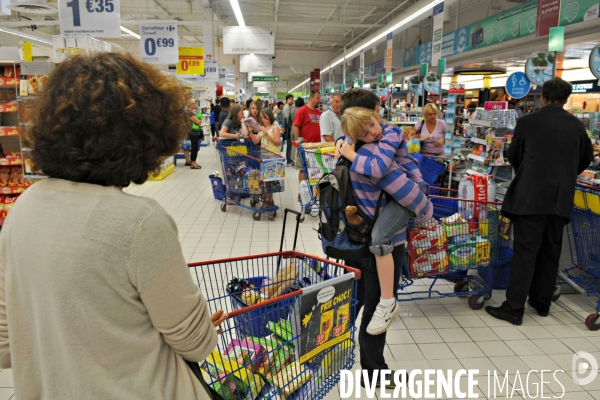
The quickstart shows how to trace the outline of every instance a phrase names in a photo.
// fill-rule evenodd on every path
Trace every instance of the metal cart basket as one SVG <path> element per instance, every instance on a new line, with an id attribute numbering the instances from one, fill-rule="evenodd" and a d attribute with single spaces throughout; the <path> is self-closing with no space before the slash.
<path id="1" fill-rule="evenodd" d="M 294 251 L 280 252 L 193 263 L 189 267 L 207 301 L 211 314 L 223 309 L 229 316 L 221 325 L 223 331 L 219 337 L 217 347 L 199 366 L 208 385 L 225 399 L 321 399 L 338 383 L 341 369 L 351 369 L 355 356 L 356 280 L 360 278 L 360 271 L 331 261 Z M 321 312 L 321 318 L 316 320 L 316 329 L 322 333 L 309 339 L 329 345 L 316 352 L 301 353 L 310 321 L 301 318 L 303 302 L 307 301 L 306 292 L 314 285 L 313 292 L 318 293 L 319 301 L 315 314 L 328 303 L 322 295 L 331 282 L 344 280 L 350 288 L 346 291 L 350 301 L 335 314 Z M 283 244 L 283 237 L 288 212 L 300 214 L 286 208 L 280 251 Z M 275 295 L 260 300 L 267 292 Z M 299 227 L 296 217 L 296 239 Z M 336 292 L 332 299 L 342 295 Z M 326 289 L 316 292 L 322 285 Z"/>

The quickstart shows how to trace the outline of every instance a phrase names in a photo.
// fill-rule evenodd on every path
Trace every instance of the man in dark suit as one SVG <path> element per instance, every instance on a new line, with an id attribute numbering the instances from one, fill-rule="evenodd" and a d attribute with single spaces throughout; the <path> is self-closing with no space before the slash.
<path id="1" fill-rule="evenodd" d="M 509 187 L 502 206 L 502 214 L 513 221 L 514 233 L 514 255 L 511 263 L 509 284 L 506 293 L 506 301 L 499 307 L 486 306 L 486 311 L 493 316 L 516 325 L 521 325 L 526 299 L 541 317 L 548 315 L 557 276 L 564 227 L 569 222 L 573 204 L 577 175 L 587 168 L 593 159 L 593 149 L 582 122 L 562 108 L 572 92 L 571 84 L 559 78 L 553 78 L 542 86 L 542 98 L 544 107 L 537 112 L 524 116 L 518 120 L 507 156 L 517 174 Z"/>

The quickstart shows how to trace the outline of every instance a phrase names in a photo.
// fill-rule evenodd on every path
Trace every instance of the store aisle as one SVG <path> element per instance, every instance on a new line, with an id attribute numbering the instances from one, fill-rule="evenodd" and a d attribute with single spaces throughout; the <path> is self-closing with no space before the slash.
<path id="1" fill-rule="evenodd" d="M 577 351 L 586 351 L 600 360 L 600 333 L 587 330 L 583 323 L 584 318 L 595 308 L 595 299 L 573 294 L 563 294 L 548 318 L 541 318 L 528 309 L 522 326 L 516 327 L 494 319 L 482 310 L 474 311 L 469 308 L 464 297 L 404 303 L 401 315 L 392 325 L 388 334 L 386 356 L 392 369 L 479 369 L 478 390 L 482 399 L 487 392 L 487 370 L 497 370 L 501 380 L 507 371 L 511 390 L 518 370 L 525 387 L 527 373 L 531 370 L 538 370 L 530 375 L 529 394 L 534 395 L 535 387 L 532 382 L 541 382 L 541 370 L 565 370 L 557 375 L 566 392 L 562 398 L 568 400 L 600 399 L 600 377 L 585 387 L 573 384 L 571 366 L 573 354 Z M 253 221 L 251 211 L 233 206 L 225 213 L 220 210 L 220 202 L 213 198 L 208 176 L 221 168 L 214 146 L 201 148 L 199 161 L 203 168 L 195 171 L 183 166 L 183 160 L 179 160 L 175 172 L 164 180 L 126 188 L 127 193 L 150 197 L 158 201 L 173 217 L 178 224 L 181 243 L 187 260 L 194 261 L 223 258 L 278 250 L 282 226 L 281 213 L 273 220 Z M 316 219 L 308 217 L 300 227 L 297 249 L 322 256 L 316 231 Z M 298 209 L 297 170 L 288 167 L 285 191 L 274 196 L 280 208 Z M 0 400 L 10 399 L 13 393 L 12 370 L 2 370 L 0 374 Z M 563 388 L 545 373 L 544 396 L 561 396 Z M 292 249 L 294 223 L 288 223 L 284 249 Z M 489 305 L 499 305 L 504 299 L 503 291 L 495 291 Z M 517 386 L 512 399 L 527 398 Z M 337 388 L 327 396 L 327 400 L 340 399 Z M 449 283 L 438 286 L 439 291 L 451 291 L 453 286 Z M 430 281 L 417 281 L 414 285 L 423 286 Z M 359 369 L 357 348 L 357 362 L 353 369 Z M 503 398 L 497 389 L 497 398 Z"/>

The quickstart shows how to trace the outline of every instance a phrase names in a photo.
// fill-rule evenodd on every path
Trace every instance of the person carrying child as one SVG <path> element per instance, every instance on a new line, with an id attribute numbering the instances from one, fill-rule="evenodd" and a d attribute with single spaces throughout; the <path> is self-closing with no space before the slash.
<path id="1" fill-rule="evenodd" d="M 250 137 L 255 145 L 259 145 L 264 149 L 278 156 L 280 152 L 281 136 L 281 130 L 275 123 L 275 119 L 273 111 L 269 108 L 262 109 L 257 117 L 262 125 L 262 129 L 256 133 L 250 129 Z M 262 208 L 269 208 L 274 206 L 273 193 L 269 193 L 264 195 L 263 196 L 263 201 Z"/>
<path id="2" fill-rule="evenodd" d="M 346 136 L 346 141 L 341 147 L 341 154 L 352 163 L 350 171 L 370 178 L 377 188 L 386 192 L 389 201 L 381 204 L 382 209 L 374 225 L 369 250 L 375 257 L 381 292 L 379 304 L 366 330 L 370 335 L 377 335 L 385 332 L 401 310 L 395 298 L 394 262 L 392 254 L 397 240 L 397 233 L 407 226 L 409 219 L 414 215 L 421 223 L 429 220 L 433 213 L 433 207 L 427 196 L 429 186 L 422 179 L 415 160 L 409 155 L 407 144 L 401 129 L 381 123 L 379 115 L 372 110 L 360 107 L 347 108 L 341 118 L 341 127 Z M 357 203 L 369 215 L 374 215 L 374 211 L 377 206 L 378 193 L 372 194 L 366 184 L 362 189 L 359 182 L 354 189 Z M 357 141 L 364 143 L 357 153 L 354 148 Z"/>

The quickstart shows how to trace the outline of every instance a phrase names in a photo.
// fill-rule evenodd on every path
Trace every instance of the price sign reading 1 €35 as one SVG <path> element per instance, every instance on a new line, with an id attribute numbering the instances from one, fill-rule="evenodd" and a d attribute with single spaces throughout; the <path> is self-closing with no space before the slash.
<path id="1" fill-rule="evenodd" d="M 200 75 L 204 74 L 204 47 L 179 47 L 179 61 L 177 64 L 177 74 L 190 75 Z"/>
<path id="2" fill-rule="evenodd" d="M 177 25 L 171 24 L 163 24 L 149 23 L 147 24 L 140 24 L 140 47 L 141 57 L 143 61 L 151 63 L 167 63 L 172 64 L 178 62 L 178 38 Z"/>
<path id="3" fill-rule="evenodd" d="M 120 28 L 120 5 L 119 0 L 59 0 L 59 14 L 61 34 L 66 35 L 82 34 L 97 37 L 120 37 L 121 33 Z"/>

